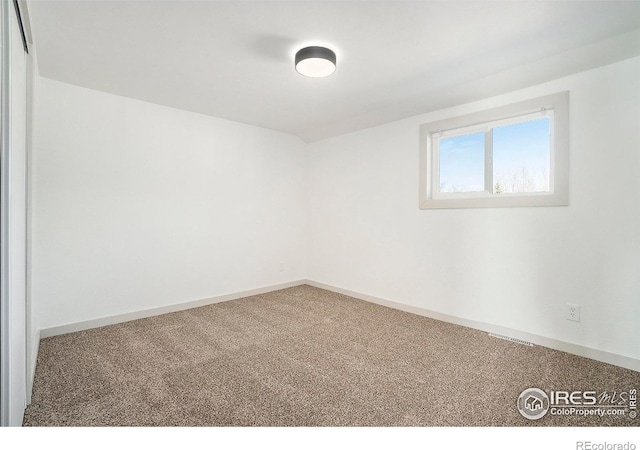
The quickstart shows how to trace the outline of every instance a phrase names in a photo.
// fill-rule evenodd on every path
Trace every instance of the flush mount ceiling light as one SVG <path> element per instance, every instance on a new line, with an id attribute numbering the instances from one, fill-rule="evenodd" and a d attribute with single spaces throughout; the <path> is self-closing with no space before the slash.
<path id="1" fill-rule="evenodd" d="M 331 50 L 327 48 L 318 46 L 309 46 L 298 51 L 295 56 L 295 68 L 298 73 L 308 77 L 325 77 L 332 74 L 336 69 L 336 54 Z"/>

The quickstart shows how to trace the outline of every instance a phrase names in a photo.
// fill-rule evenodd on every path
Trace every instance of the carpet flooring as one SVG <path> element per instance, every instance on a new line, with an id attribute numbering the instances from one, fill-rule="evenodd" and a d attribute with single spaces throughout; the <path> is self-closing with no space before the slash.
<path id="1" fill-rule="evenodd" d="M 31 405 L 26 409 L 25 426 L 558 426 L 639 426 L 640 418 L 618 417 L 547 416 L 535 421 L 522 418 L 515 405 L 523 389 L 617 391 L 640 389 L 640 373 L 538 346 L 529 347 L 490 337 L 486 333 L 379 306 L 306 285 L 141 320 L 43 339 L 40 346 Z"/>

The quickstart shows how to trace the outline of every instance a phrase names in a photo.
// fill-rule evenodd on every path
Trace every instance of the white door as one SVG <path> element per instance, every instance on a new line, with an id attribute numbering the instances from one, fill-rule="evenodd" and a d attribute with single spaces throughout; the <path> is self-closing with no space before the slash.
<path id="1" fill-rule="evenodd" d="M 0 141 L 0 275 L 0 382 L 0 423 L 5 426 L 21 426 L 26 403 L 26 151 L 27 61 L 22 32 L 14 2 L 1 0 L 0 41 L 2 60 L 0 98 L 1 102 Z"/>

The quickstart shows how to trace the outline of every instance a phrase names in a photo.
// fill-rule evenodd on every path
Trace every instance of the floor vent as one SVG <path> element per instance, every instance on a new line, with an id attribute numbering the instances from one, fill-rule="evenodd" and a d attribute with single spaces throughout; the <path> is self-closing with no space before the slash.
<path id="1" fill-rule="evenodd" d="M 506 336 L 497 334 L 489 333 L 489 336 L 500 339 L 505 340 L 519 344 L 528 346 L 533 347 L 534 345 L 533 343 L 526 341 Z"/>

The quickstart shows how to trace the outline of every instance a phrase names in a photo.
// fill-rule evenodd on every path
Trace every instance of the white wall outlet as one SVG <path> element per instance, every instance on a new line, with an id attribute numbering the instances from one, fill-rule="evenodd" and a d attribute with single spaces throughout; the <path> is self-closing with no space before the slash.
<path id="1" fill-rule="evenodd" d="M 284 263 L 280 263 L 280 269 L 279 267 L 280 272 L 284 272 L 285 270 L 285 265 Z"/>
<path id="2" fill-rule="evenodd" d="M 569 320 L 573 321 L 580 322 L 580 305 L 567 303 L 566 308 L 566 319 Z"/>

